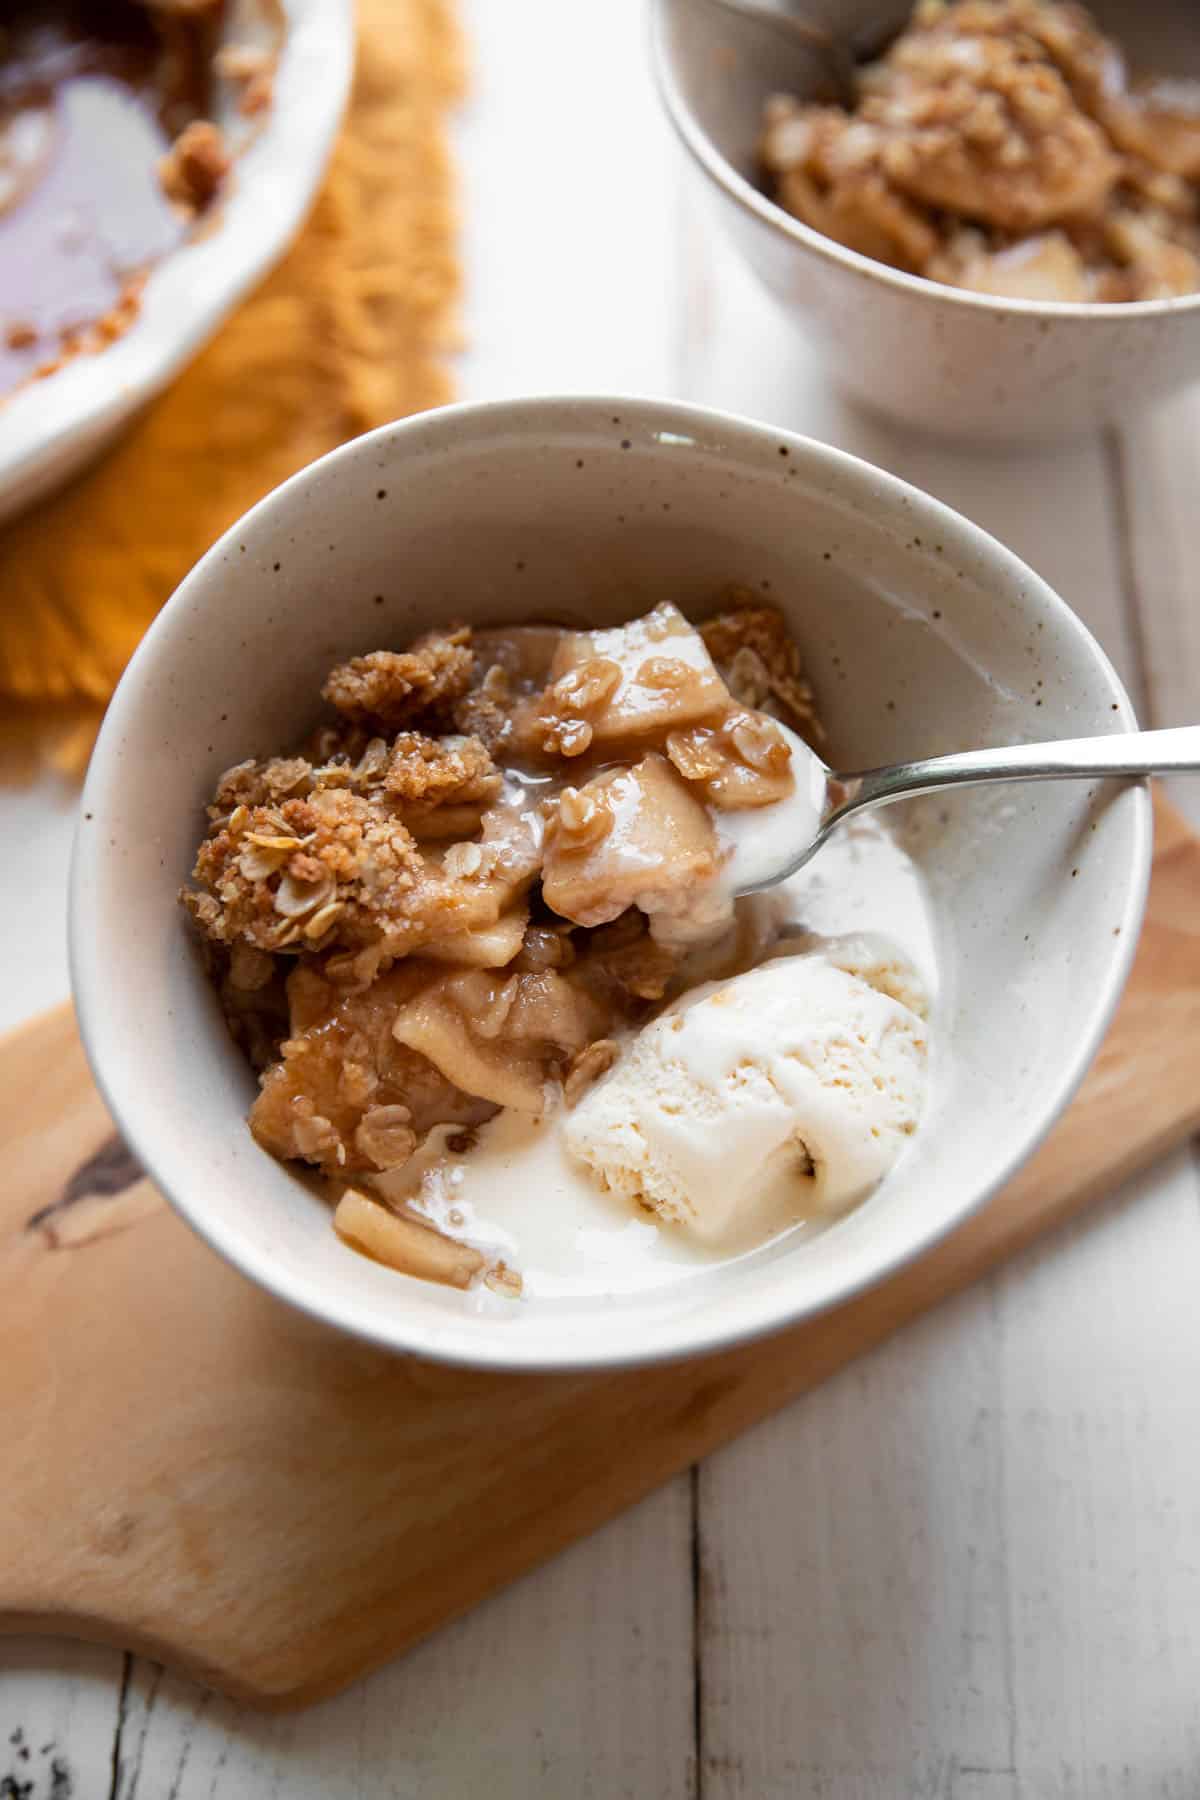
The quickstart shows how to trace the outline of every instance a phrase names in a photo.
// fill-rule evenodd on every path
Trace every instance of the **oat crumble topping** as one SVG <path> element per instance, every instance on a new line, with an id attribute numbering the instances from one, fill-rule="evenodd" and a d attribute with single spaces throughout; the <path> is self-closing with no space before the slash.
<path id="1" fill-rule="evenodd" d="M 395 729 L 463 697 L 471 684 L 474 665 L 469 628 L 461 627 L 444 634 L 430 634 L 416 641 L 408 652 L 379 651 L 357 657 L 333 669 L 322 690 L 322 696 L 350 722 Z"/>

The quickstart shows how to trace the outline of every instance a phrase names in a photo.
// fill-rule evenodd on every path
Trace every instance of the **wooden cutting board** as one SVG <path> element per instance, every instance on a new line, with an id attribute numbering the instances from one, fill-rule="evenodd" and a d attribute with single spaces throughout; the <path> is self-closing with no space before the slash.
<path id="1" fill-rule="evenodd" d="M 1200 1126 L 1200 839 L 1161 805 L 1150 910 L 1133 978 L 1114 1026 L 1077 1101 L 1040 1153 L 1003 1195 L 917 1264 L 841 1309 L 768 1341 L 684 1364 L 631 1373 L 542 1377 L 475 1374 L 387 1356 L 329 1333 L 254 1289 L 190 1234 L 128 1159 L 90 1080 L 68 1007 L 0 1043 L 0 1127 L 11 1173 L 0 1206 L 0 1289 L 6 1338 L 0 1384 L 8 1456 L 0 1508 L 0 1628 L 85 1635 L 151 1654 L 239 1698 L 270 1705 L 301 1704 L 345 1685 L 614 1514 L 1071 1214 Z"/>

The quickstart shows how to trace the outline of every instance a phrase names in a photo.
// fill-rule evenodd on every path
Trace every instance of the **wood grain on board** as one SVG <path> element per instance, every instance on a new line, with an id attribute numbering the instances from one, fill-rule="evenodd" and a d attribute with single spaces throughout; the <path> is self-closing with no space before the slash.
<path id="1" fill-rule="evenodd" d="M 1194 1075 L 1200 1038 L 1200 842 L 1170 809 L 1160 804 L 1151 904 L 1134 974 L 1111 1032 L 1077 1100 L 1048 1143 L 1000 1197 L 919 1262 L 845 1306 L 775 1338 L 707 1358 L 645 1371 L 541 1377 L 471 1373 L 385 1355 L 328 1332 L 261 1293 L 222 1263 L 178 1221 L 124 1153 L 89 1075 L 67 1007 L 19 1031 L 0 1046 L 0 1126 L 11 1173 L 0 1208 L 0 1285 L 7 1336 L 0 1391 L 10 1450 L 0 1510 L 0 1628 L 89 1635 L 153 1655 L 231 1694 L 262 1704 L 300 1704 L 339 1687 L 403 1649 L 809 1387 L 1186 1136 L 1200 1123 L 1200 1086 Z"/>

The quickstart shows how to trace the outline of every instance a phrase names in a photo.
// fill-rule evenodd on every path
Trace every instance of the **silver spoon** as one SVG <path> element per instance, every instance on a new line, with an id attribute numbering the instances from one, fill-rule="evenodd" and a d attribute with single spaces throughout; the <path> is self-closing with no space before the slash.
<path id="1" fill-rule="evenodd" d="M 791 730 L 781 727 L 792 749 L 795 790 L 791 798 L 757 813 L 725 814 L 722 820 L 723 834 L 734 850 L 730 877 L 736 893 L 749 893 L 782 881 L 805 865 L 843 821 L 859 812 L 914 796 L 953 788 L 1034 780 L 1087 779 L 1200 771 L 1200 725 L 1004 748 L 975 750 L 847 774 L 834 773 Z"/>

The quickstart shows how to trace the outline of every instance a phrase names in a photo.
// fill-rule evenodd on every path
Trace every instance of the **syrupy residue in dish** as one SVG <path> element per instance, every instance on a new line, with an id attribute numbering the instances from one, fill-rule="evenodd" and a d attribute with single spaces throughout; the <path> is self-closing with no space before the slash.
<path id="1" fill-rule="evenodd" d="M 160 165 L 188 126 L 216 135 L 204 121 L 210 109 L 213 55 L 221 6 L 154 9 L 125 0 L 59 0 L 53 4 L 17 0 L 0 19 L 0 396 L 97 335 L 116 337 L 135 311 L 137 286 L 145 271 L 184 241 L 195 211 L 168 194 Z"/>

